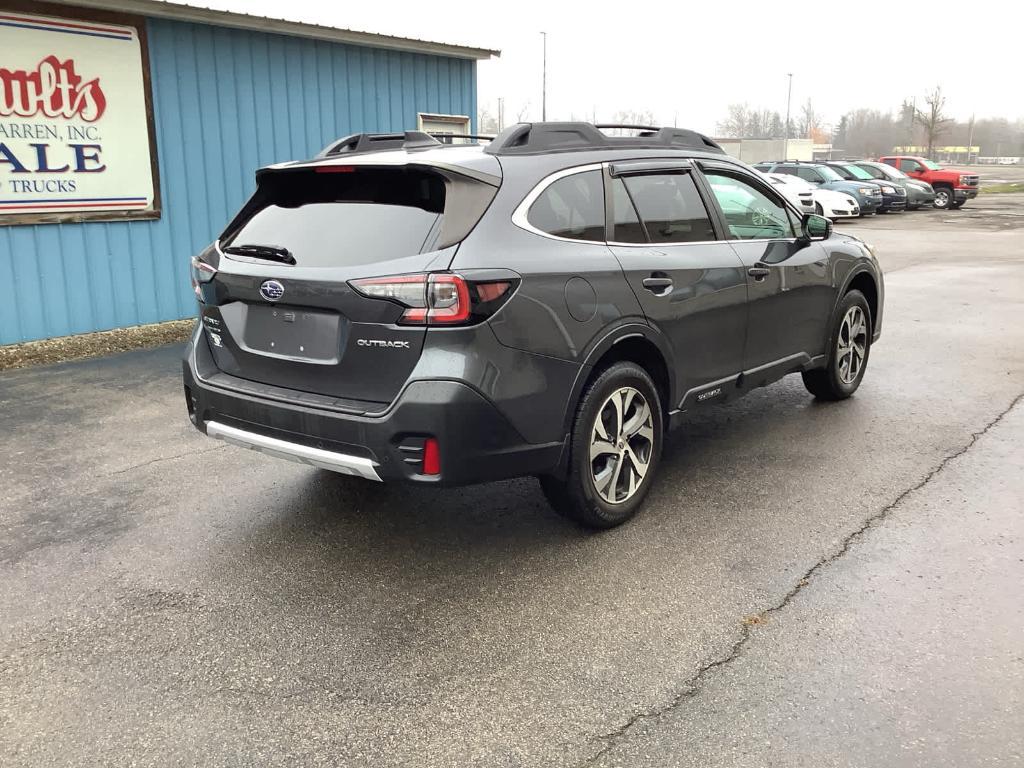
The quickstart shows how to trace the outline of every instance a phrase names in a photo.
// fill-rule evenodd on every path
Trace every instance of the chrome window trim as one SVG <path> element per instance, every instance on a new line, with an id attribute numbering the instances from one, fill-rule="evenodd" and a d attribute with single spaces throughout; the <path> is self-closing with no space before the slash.
<path id="1" fill-rule="evenodd" d="M 536 200 L 549 186 L 558 181 L 569 176 L 590 171 L 602 171 L 603 163 L 592 163 L 590 164 L 563 169 L 543 178 L 524 198 L 515 209 L 512 215 L 512 223 L 521 229 L 540 236 L 557 241 L 591 245 L 606 244 L 606 240 L 597 241 L 563 237 L 548 233 L 533 226 L 528 220 L 529 209 Z M 607 210 L 604 217 L 607 218 Z"/>

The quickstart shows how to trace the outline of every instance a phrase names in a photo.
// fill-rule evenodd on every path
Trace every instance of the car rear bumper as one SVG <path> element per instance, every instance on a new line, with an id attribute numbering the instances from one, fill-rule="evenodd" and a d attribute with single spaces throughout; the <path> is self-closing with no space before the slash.
<path id="1" fill-rule="evenodd" d="M 555 471 L 562 455 L 563 442 L 540 444 L 528 443 L 488 399 L 468 384 L 452 380 L 423 380 L 410 382 L 393 404 L 377 415 L 348 413 L 302 404 L 302 393 L 296 393 L 296 403 L 212 383 L 199 374 L 208 372 L 208 346 L 201 334 L 188 344 L 183 365 L 183 381 L 189 417 L 197 429 L 211 437 L 269 455 L 371 480 L 450 485 L 462 485 Z M 426 438 L 437 439 L 440 450 L 440 474 L 428 475 L 423 473 L 423 449 Z"/>

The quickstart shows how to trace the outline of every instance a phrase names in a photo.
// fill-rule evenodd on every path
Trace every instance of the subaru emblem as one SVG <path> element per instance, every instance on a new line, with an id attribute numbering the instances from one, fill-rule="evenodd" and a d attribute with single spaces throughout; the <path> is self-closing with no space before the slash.
<path id="1" fill-rule="evenodd" d="M 282 283 L 276 280 L 267 280 L 260 285 L 260 293 L 267 301 L 277 301 L 284 295 L 284 287 Z"/>

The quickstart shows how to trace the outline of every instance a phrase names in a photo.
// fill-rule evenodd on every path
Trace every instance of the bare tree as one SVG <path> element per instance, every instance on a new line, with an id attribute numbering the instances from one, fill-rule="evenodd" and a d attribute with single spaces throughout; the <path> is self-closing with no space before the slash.
<path id="1" fill-rule="evenodd" d="M 720 136 L 727 137 L 734 137 L 738 138 L 746 136 L 749 119 L 749 109 L 746 104 L 734 104 L 727 106 L 727 115 L 725 119 L 717 123 L 716 127 L 716 131 Z"/>
<path id="2" fill-rule="evenodd" d="M 486 108 L 481 108 L 478 113 L 478 131 L 482 134 L 496 134 L 498 131 L 498 121 L 496 116 L 492 115 L 490 111 Z"/>
<path id="3" fill-rule="evenodd" d="M 530 100 L 527 100 L 525 103 L 517 113 L 517 122 L 525 122 L 525 118 L 528 114 L 530 109 Z"/>
<path id="4" fill-rule="evenodd" d="M 806 138 L 810 138 L 821 129 L 821 123 L 820 118 L 815 111 L 810 97 L 801 109 L 801 116 L 797 128 L 799 136 Z"/>
<path id="5" fill-rule="evenodd" d="M 656 126 L 655 118 L 652 112 L 648 111 L 620 110 L 613 114 L 612 123 L 628 125 Z"/>
<path id="6" fill-rule="evenodd" d="M 717 123 L 716 128 L 718 135 L 725 137 L 754 138 L 780 138 L 784 131 L 782 118 L 777 111 L 766 109 L 751 109 L 745 104 L 729 104 L 726 120 Z"/>
<path id="7" fill-rule="evenodd" d="M 953 121 L 944 115 L 945 98 L 942 94 L 941 87 L 937 85 L 933 91 L 925 96 L 926 110 L 917 110 L 917 120 L 921 123 L 927 143 L 927 153 L 929 158 L 933 158 L 935 142 L 943 134 L 948 131 Z"/>

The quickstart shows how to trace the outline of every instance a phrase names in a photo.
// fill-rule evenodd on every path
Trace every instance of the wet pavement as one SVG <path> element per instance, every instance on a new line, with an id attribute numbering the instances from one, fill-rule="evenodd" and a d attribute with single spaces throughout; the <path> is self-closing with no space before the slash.
<path id="1" fill-rule="evenodd" d="M 977 221 L 971 210 L 881 216 L 843 226 L 876 244 L 888 277 L 884 330 L 858 395 L 842 404 L 816 404 L 796 376 L 693 418 L 673 438 L 644 512 L 627 526 L 604 534 L 585 533 L 548 510 L 534 480 L 520 480 L 452 491 L 367 484 L 214 443 L 190 428 L 182 401 L 177 348 L 0 374 L 0 585 L 0 765 L 456 765 L 460 766 L 671 765 L 1012 765 L 1021 761 L 1021 565 L 1024 549 L 1020 477 L 1024 439 L 1024 241 L 1015 209 L 1022 195 L 997 195 Z"/>

